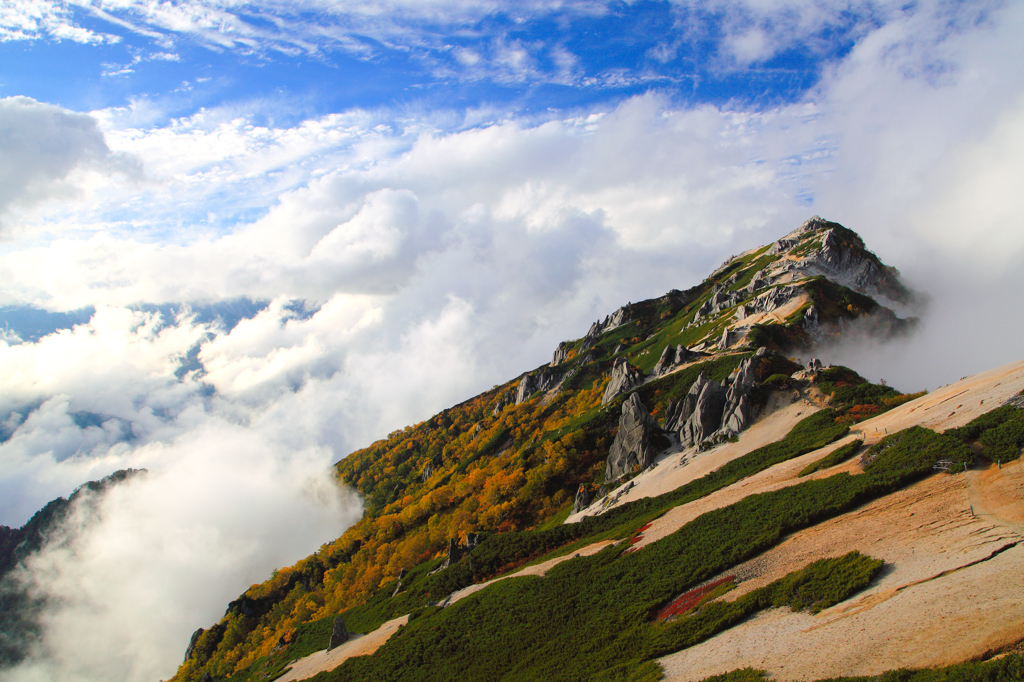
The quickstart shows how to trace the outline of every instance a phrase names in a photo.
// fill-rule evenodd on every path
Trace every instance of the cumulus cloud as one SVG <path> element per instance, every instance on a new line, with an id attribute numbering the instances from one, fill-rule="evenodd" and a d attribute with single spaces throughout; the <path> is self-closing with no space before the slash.
<path id="1" fill-rule="evenodd" d="M 107 173 L 118 171 L 129 174 L 136 169 L 130 158 L 110 152 L 95 119 L 88 115 L 73 112 L 24 97 L 0 98 L 0 152 L 5 162 L 0 168 L 0 218 L 13 207 L 40 203 L 49 199 L 75 194 L 77 188 L 68 178 L 77 170 L 92 169 Z"/>

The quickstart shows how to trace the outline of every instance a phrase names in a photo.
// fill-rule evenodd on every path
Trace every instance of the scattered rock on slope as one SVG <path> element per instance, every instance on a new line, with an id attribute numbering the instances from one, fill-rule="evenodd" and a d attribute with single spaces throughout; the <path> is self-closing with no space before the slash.
<path id="1" fill-rule="evenodd" d="M 588 488 L 585 484 L 581 484 L 574 500 L 573 514 L 577 513 L 589 506 L 591 499 Z"/>
<path id="2" fill-rule="evenodd" d="M 706 354 L 690 350 L 682 345 L 674 346 L 668 345 L 664 350 L 658 362 L 652 370 L 652 376 L 660 376 L 669 372 L 673 367 L 702 357 Z"/>
<path id="3" fill-rule="evenodd" d="M 654 460 L 655 450 L 651 442 L 651 435 L 656 426 L 654 419 L 650 415 L 637 394 L 633 392 L 623 404 L 617 433 L 609 452 L 606 467 L 606 481 L 616 480 L 636 467 L 645 468 Z"/>
<path id="4" fill-rule="evenodd" d="M 626 392 L 643 383 L 644 376 L 641 370 L 629 364 L 625 358 L 620 357 L 615 360 L 611 373 L 611 377 L 602 399 L 602 404 L 607 404 L 619 395 Z"/>
<path id="5" fill-rule="evenodd" d="M 333 628 L 329 643 L 328 650 L 329 651 L 349 640 L 350 634 L 345 625 L 341 616 L 337 616 L 334 621 Z"/>

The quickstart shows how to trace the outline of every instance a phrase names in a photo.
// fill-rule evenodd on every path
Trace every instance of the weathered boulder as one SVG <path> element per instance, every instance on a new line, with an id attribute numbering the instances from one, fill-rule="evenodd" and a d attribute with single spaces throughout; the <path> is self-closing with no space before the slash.
<path id="1" fill-rule="evenodd" d="M 726 390 L 717 381 L 709 380 L 704 386 L 697 399 L 693 412 L 682 426 L 679 433 L 680 441 L 682 446 L 698 445 L 707 437 L 717 431 L 721 423 L 726 400 Z"/>
<path id="2" fill-rule="evenodd" d="M 644 376 L 642 371 L 628 363 L 625 358 L 620 357 L 615 360 L 611 373 L 611 377 L 602 399 L 602 404 L 607 404 L 619 395 L 626 392 L 643 383 Z"/>
<path id="3" fill-rule="evenodd" d="M 467 532 L 465 543 L 460 545 L 457 538 L 451 538 L 449 542 L 448 555 L 445 562 L 438 570 L 443 570 L 458 562 L 473 550 L 479 543 L 479 535 L 475 533 Z"/>
<path id="4" fill-rule="evenodd" d="M 666 346 L 652 371 L 652 376 L 659 376 L 669 371 L 675 363 L 675 348 L 671 346 Z"/>
<path id="5" fill-rule="evenodd" d="M 591 499 L 588 488 L 585 484 L 581 484 L 575 497 L 573 509 L 573 514 L 577 513 L 589 506 Z"/>
<path id="6" fill-rule="evenodd" d="M 329 643 L 328 650 L 329 651 L 346 642 L 349 638 L 350 634 L 345 625 L 341 616 L 336 616 L 334 621 L 333 628 Z"/>
<path id="7" fill-rule="evenodd" d="M 654 460 L 655 450 L 651 442 L 651 435 L 656 426 L 655 422 L 641 401 L 638 395 L 635 393 L 630 395 L 623 404 L 617 433 L 609 451 L 606 467 L 606 480 L 612 481 L 630 472 L 638 465 L 643 470 Z"/>
<path id="8" fill-rule="evenodd" d="M 724 438 L 738 434 L 749 426 L 757 416 L 757 411 L 750 397 L 751 390 L 756 382 L 756 371 L 759 360 L 769 354 L 768 349 L 761 347 L 752 357 L 748 358 L 741 363 L 732 377 L 727 391 L 721 426 L 719 430 Z"/>

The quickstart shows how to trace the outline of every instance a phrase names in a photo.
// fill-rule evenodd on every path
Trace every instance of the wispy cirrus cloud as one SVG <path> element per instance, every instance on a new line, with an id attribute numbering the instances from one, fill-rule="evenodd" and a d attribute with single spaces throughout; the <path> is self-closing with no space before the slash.
<path id="1" fill-rule="evenodd" d="M 820 66 L 841 58 L 854 43 L 878 28 L 914 15 L 942 15 L 952 29 L 970 25 L 999 7 L 998 2 L 951 6 L 929 2 L 908 4 L 894 0 L 857 0 L 838 5 L 810 0 L 772 0 L 766 3 L 729 0 L 701 3 L 678 0 L 662 3 L 615 3 L 604 0 L 567 0 L 558 3 L 443 0 L 428 2 L 389 0 L 337 3 L 324 0 L 234 2 L 223 0 L 186 0 L 170 3 L 147 0 L 11 0 L 0 13 L 0 40 L 68 40 L 102 42 L 132 35 L 150 40 L 151 55 L 172 54 L 176 45 L 198 44 L 211 50 L 264 59 L 310 59 L 331 61 L 331 55 L 342 54 L 361 60 L 398 60 L 417 67 L 426 86 L 458 79 L 502 85 L 548 84 L 582 88 L 626 88 L 649 83 L 699 83 L 731 73 L 746 73 L 752 78 L 767 68 L 778 80 L 804 71 L 799 91 L 815 80 Z M 585 36 L 600 36 L 603 49 L 593 50 Z M 124 66 L 105 70 L 111 74 L 125 74 Z"/>

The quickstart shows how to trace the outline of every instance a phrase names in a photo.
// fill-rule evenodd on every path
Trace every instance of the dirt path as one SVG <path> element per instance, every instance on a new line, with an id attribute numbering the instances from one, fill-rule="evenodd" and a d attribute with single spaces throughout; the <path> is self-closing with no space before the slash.
<path id="1" fill-rule="evenodd" d="M 999 523 L 1024 535 L 1024 464 L 1018 460 L 1001 466 L 991 465 L 981 470 L 972 470 L 967 472 L 969 502 L 975 515 Z"/>

